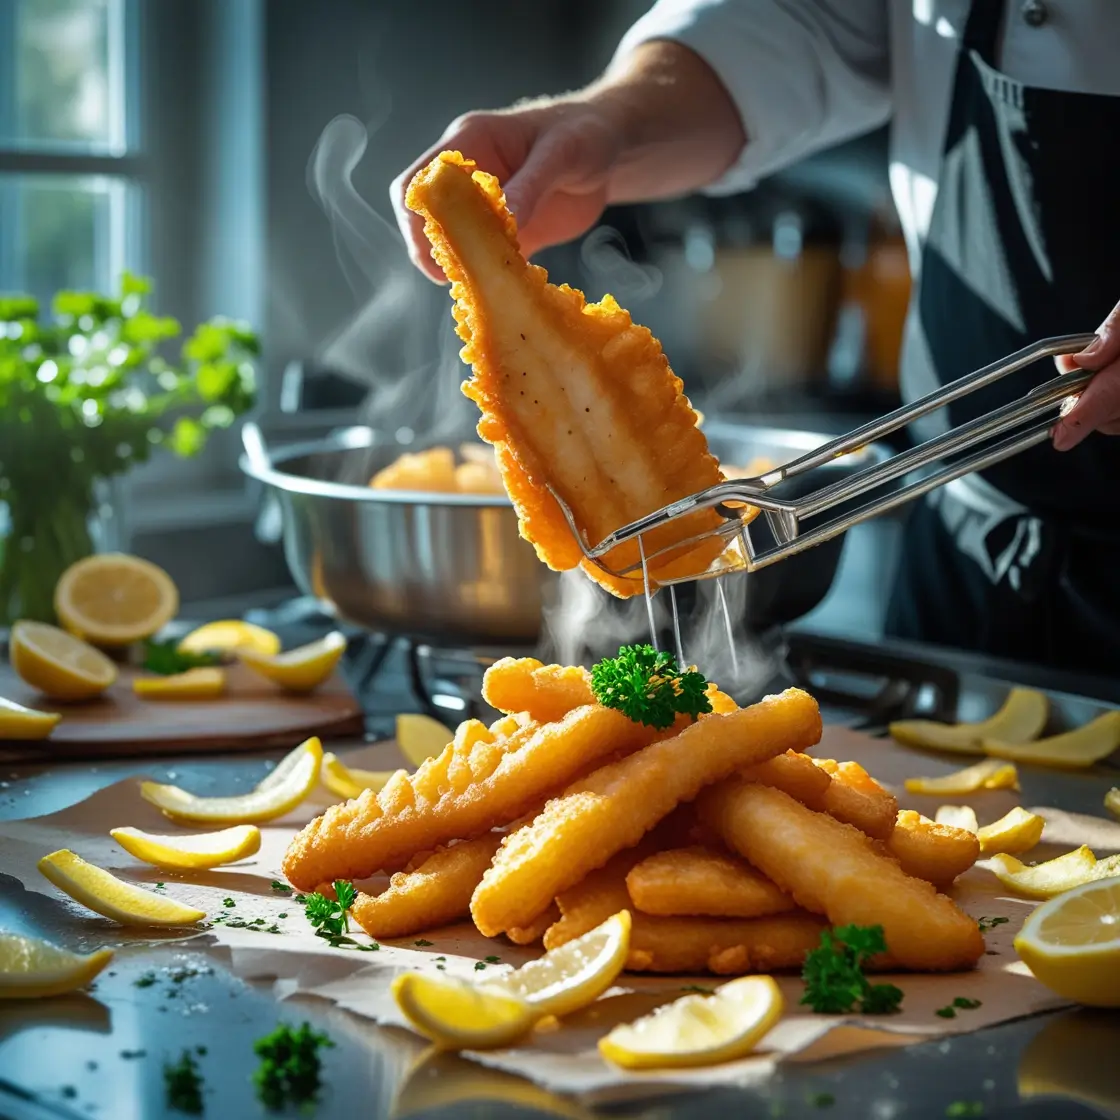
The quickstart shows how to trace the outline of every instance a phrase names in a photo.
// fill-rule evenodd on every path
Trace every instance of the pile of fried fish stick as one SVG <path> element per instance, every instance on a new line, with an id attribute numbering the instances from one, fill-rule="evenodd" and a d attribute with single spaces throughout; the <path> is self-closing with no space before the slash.
<path id="1" fill-rule="evenodd" d="M 980 856 L 976 835 L 899 809 L 895 797 L 856 763 L 809 757 L 823 730 L 818 705 L 808 693 L 792 688 L 744 708 L 710 685 L 711 712 L 657 730 L 596 702 L 588 670 L 507 657 L 486 671 L 483 695 L 503 716 L 489 726 L 472 719 L 460 724 L 450 745 L 411 773 L 399 770 L 383 788 L 331 807 L 297 834 L 285 854 L 283 871 L 294 888 L 329 892 L 333 880 L 351 880 L 362 888 L 350 913 L 370 936 L 389 939 L 429 932 L 469 917 L 484 936 L 555 949 L 627 908 L 633 924 L 627 968 L 632 971 L 733 974 L 798 968 L 830 925 L 882 926 L 887 952 L 872 964 L 887 969 L 946 971 L 972 968 L 985 950 L 977 924 L 944 891 Z"/>

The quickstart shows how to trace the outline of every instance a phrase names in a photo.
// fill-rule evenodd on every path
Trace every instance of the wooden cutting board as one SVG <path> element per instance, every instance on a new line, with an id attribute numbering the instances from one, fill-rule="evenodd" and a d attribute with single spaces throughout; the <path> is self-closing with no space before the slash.
<path id="1" fill-rule="evenodd" d="M 313 734 L 325 738 L 361 734 L 364 727 L 362 711 L 339 672 L 308 696 L 286 693 L 239 664 L 227 666 L 227 693 L 214 700 L 159 700 L 139 698 L 132 690 L 132 681 L 141 671 L 123 667 L 118 681 L 101 697 L 92 701 L 66 704 L 50 701 L 20 680 L 8 666 L 0 666 L 0 696 L 32 708 L 62 712 L 63 718 L 49 739 L 41 741 L 0 741 L 0 761 L 32 761 L 105 758 L 125 756 L 246 751 L 295 746 Z"/>

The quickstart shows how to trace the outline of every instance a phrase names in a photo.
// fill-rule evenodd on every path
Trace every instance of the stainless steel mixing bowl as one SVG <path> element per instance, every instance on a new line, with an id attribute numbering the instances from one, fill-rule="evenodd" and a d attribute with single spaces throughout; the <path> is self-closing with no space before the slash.
<path id="1" fill-rule="evenodd" d="M 316 596 L 336 617 L 382 633 L 403 634 L 442 644 L 489 645 L 532 644 L 539 635 L 543 608 L 555 591 L 557 576 L 538 561 L 531 546 L 520 538 L 513 507 L 504 495 L 440 494 L 371 490 L 366 484 L 371 475 L 409 448 L 364 427 L 345 428 L 320 441 L 266 451 L 257 425 L 247 424 L 242 432 L 247 452 L 240 461 L 245 473 L 264 484 L 282 505 L 284 551 L 294 579 L 304 593 Z M 754 575 L 749 616 L 741 621 L 754 629 L 799 618 L 818 604 L 833 583 L 843 542 L 839 538 Z M 722 463 L 744 467 L 760 457 L 778 465 L 827 441 L 827 435 L 752 426 L 732 419 L 704 424 L 711 448 Z M 886 450 L 872 445 L 822 468 L 814 483 L 844 477 L 883 458 Z M 605 610 L 611 597 L 603 592 Z"/>

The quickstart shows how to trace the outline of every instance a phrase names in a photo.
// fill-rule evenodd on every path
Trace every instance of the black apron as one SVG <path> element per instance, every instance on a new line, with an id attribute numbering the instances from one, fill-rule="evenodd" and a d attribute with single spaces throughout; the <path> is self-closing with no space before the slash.
<path id="1" fill-rule="evenodd" d="M 1047 336 L 1094 331 L 1120 297 L 1120 98 L 1033 88 L 1012 80 L 995 70 L 996 48 L 1005 12 L 1019 13 L 1001 0 L 973 0 L 958 58 L 936 203 L 922 260 L 918 309 L 936 374 L 942 385 Z M 898 580 L 887 613 L 887 634 L 1056 666 L 1111 672 L 1120 667 L 1120 438 L 1093 434 L 1074 450 L 1060 454 L 1047 442 L 984 472 L 983 477 L 1025 511 L 988 520 L 956 510 L 945 492 L 915 506 L 908 522 Z M 949 406 L 954 426 L 991 410 L 1056 375 L 1049 358 Z M 970 555 L 961 549 L 971 531 Z"/>

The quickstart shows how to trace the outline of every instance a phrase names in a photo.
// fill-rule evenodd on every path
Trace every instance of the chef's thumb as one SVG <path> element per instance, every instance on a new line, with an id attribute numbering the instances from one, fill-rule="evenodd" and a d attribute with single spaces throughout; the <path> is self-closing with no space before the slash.
<path id="1" fill-rule="evenodd" d="M 1076 356 L 1078 362 L 1083 368 L 1098 369 L 1120 357 L 1120 303 L 1118 303 L 1105 319 L 1097 331 L 1095 339 Z"/>
<path id="2" fill-rule="evenodd" d="M 595 173 L 588 165 L 586 152 L 574 130 L 556 127 L 544 131 L 533 146 L 526 160 L 509 181 L 505 189 L 507 203 L 516 220 L 520 230 L 524 230 L 531 222 L 540 204 L 549 194 L 562 187 L 578 189 L 581 183 Z"/>

